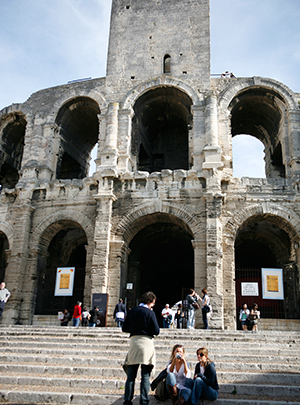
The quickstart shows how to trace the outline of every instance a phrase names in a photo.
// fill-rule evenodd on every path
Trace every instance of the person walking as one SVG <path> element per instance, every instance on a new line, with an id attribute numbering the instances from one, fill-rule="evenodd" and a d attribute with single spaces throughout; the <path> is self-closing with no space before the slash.
<path id="1" fill-rule="evenodd" d="M 156 301 L 156 297 L 154 293 L 149 291 L 141 296 L 139 306 L 133 308 L 129 311 L 121 330 L 130 334 L 130 346 L 123 367 L 127 375 L 123 405 L 132 405 L 135 381 L 139 365 L 141 365 L 140 403 L 140 405 L 149 405 L 150 374 L 155 366 L 155 351 L 153 341 L 153 337 L 158 335 L 160 331 L 156 316 L 153 310 Z"/>
<path id="2" fill-rule="evenodd" d="M 123 300 L 121 297 L 118 304 L 116 304 L 114 311 L 113 317 L 115 318 L 115 322 L 117 323 L 117 327 L 122 327 L 123 323 L 124 323 L 127 312 L 125 304 L 124 305 Z"/>
<path id="3" fill-rule="evenodd" d="M 1 282 L 0 287 L 0 320 L 1 320 L 5 305 L 11 294 L 7 288 L 6 287 L 5 282 Z"/>

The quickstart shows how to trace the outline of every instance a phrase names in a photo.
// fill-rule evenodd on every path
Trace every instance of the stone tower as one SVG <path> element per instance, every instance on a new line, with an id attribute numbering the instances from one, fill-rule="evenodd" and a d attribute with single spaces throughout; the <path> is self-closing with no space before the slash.
<path id="1" fill-rule="evenodd" d="M 289 317 L 294 329 L 298 327 L 300 286 L 299 280 L 300 211 L 299 206 L 300 142 L 300 95 L 273 79 L 257 77 L 245 78 L 210 78 L 210 45 L 209 0 L 113 0 L 106 77 L 74 83 L 38 91 L 22 104 L 13 104 L 0 111 L 0 276 L 13 293 L 5 310 L 3 322 L 37 323 L 40 316 L 56 317 L 57 312 L 79 300 L 90 307 L 94 293 L 108 293 L 108 325 L 114 325 L 112 315 L 115 304 L 121 295 L 131 307 L 145 290 L 153 290 L 158 298 L 156 308 L 158 315 L 167 301 L 172 305 L 185 297 L 189 288 L 207 288 L 214 309 L 210 324 L 212 328 L 236 328 L 238 309 L 242 302 L 252 305 L 255 298 L 268 325 L 285 328 Z M 232 137 L 248 133 L 263 142 L 265 149 L 266 179 L 233 178 Z M 72 297 L 55 297 L 54 292 L 57 267 L 75 267 L 74 293 Z M 277 285 L 284 284 L 284 299 L 264 298 L 262 268 L 281 270 Z M 94 145 L 98 145 L 95 174 L 89 176 L 89 160 Z M 245 295 L 241 284 L 256 288 L 258 295 Z M 196 327 L 202 327 L 201 314 L 197 312 Z"/>

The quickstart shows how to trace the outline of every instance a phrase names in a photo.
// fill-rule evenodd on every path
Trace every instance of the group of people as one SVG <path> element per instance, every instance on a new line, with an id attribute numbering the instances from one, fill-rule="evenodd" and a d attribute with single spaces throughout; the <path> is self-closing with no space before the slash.
<path id="1" fill-rule="evenodd" d="M 143 405 L 149 404 L 150 374 L 154 370 L 155 364 L 155 350 L 153 340 L 154 336 L 159 335 L 160 331 L 156 316 L 153 310 L 156 300 L 156 295 L 152 292 L 147 292 L 141 297 L 139 306 L 131 309 L 128 313 L 122 327 L 123 332 L 130 333 L 130 346 L 123 367 L 127 375 L 123 405 L 132 405 L 135 381 L 139 367 L 141 364 L 140 404 Z M 219 388 L 214 364 L 208 357 L 208 352 L 206 348 L 202 347 L 197 350 L 197 355 L 199 362 L 196 366 L 193 379 L 191 373 L 188 363 L 185 359 L 185 351 L 183 345 L 175 345 L 172 350 L 171 359 L 166 368 L 166 378 L 164 382 L 166 390 L 174 405 L 183 405 L 188 401 L 195 405 L 203 398 L 213 400 L 217 399 Z"/>
<path id="2" fill-rule="evenodd" d="M 89 326 L 90 327 L 95 327 L 99 321 L 99 308 L 96 306 L 92 309 L 89 312 L 86 307 L 82 307 L 82 303 L 78 300 L 73 311 L 73 315 L 72 317 L 67 308 L 64 310 L 60 320 L 61 324 L 61 326 L 67 326 L 71 319 L 73 319 L 73 326 L 77 328 L 80 324 L 85 327 Z"/>
<path id="3" fill-rule="evenodd" d="M 204 327 L 205 329 L 209 329 L 208 322 L 212 312 L 212 308 L 210 304 L 210 299 L 207 293 L 207 289 L 205 287 L 202 291 L 202 298 L 197 294 L 194 289 L 191 289 L 186 297 L 187 309 L 187 329 L 194 329 L 195 321 L 195 311 L 201 307 L 202 311 L 202 316 Z M 185 318 L 185 314 L 181 303 L 179 303 L 176 310 L 175 315 L 167 303 L 161 312 L 161 314 L 163 321 L 163 328 L 169 328 L 173 320 L 173 314 L 177 325 L 177 328 L 180 329 L 183 327 L 183 319 Z"/>
<path id="4" fill-rule="evenodd" d="M 248 331 L 248 327 L 252 328 L 252 332 L 256 332 L 258 331 L 257 322 L 258 324 L 258 319 L 260 319 L 260 311 L 258 310 L 258 306 L 255 302 L 252 307 L 251 311 L 247 308 L 247 304 L 244 304 L 242 309 L 240 310 L 239 321 L 241 322 L 242 330 L 247 331 Z"/>

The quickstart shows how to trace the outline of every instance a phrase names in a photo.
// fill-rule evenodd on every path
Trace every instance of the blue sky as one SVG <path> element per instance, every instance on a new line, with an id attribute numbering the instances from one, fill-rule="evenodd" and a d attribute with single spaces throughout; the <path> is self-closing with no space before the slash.
<path id="1" fill-rule="evenodd" d="M 105 76 L 111 0 L 0 0 L 0 110 L 13 103 L 25 102 L 32 93 L 42 89 L 63 84 L 75 79 Z M 269 77 L 282 82 L 296 92 L 300 92 L 300 0 L 211 0 L 211 73 L 217 74 L 227 70 L 232 71 L 237 77 L 260 76 Z M 234 161 L 235 175 L 239 177 L 244 173 L 235 171 L 239 164 L 238 157 L 244 163 L 243 151 L 249 150 L 249 143 L 248 146 L 240 146 L 236 158 L 234 150 Z M 252 176 L 263 177 L 262 172 L 255 171 Z M 254 161 L 250 166 L 256 170 L 259 165 Z M 255 149 L 252 155 L 259 157 L 259 150 Z"/>

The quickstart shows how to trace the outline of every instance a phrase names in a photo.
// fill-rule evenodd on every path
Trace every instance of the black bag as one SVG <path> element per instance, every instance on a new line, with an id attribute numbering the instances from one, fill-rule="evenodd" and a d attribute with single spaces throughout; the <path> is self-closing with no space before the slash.
<path id="1" fill-rule="evenodd" d="M 209 305 L 206 304 L 205 306 L 204 304 L 203 311 L 206 313 L 210 312 L 210 308 Z"/>
<path id="2" fill-rule="evenodd" d="M 152 382 L 150 386 L 151 386 L 151 390 L 155 390 L 160 382 L 164 379 L 166 379 L 168 373 L 167 372 L 167 368 L 165 368 L 165 369 L 161 371 L 158 375 Z"/>
<path id="3" fill-rule="evenodd" d="M 155 397 L 157 400 L 164 401 L 168 399 L 169 397 L 168 388 L 167 390 L 166 382 L 166 378 L 165 378 L 159 382 L 155 391 Z"/>

